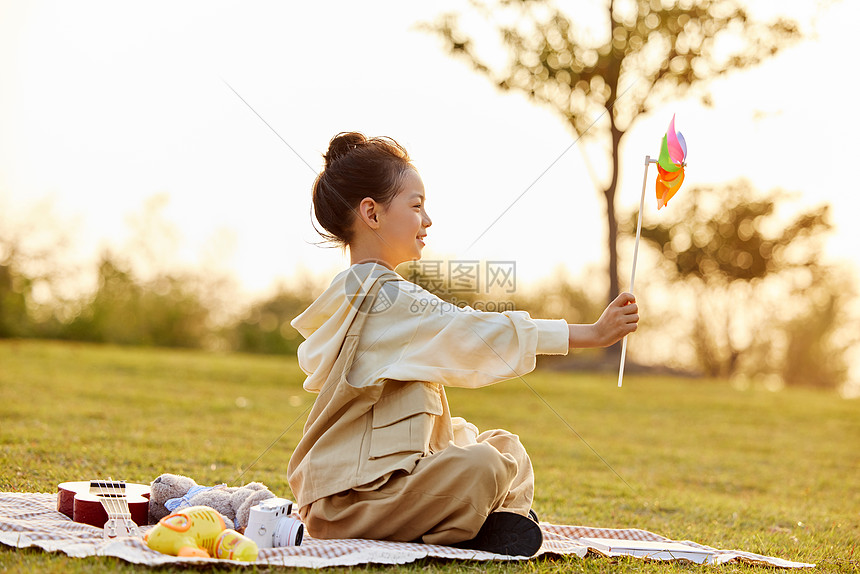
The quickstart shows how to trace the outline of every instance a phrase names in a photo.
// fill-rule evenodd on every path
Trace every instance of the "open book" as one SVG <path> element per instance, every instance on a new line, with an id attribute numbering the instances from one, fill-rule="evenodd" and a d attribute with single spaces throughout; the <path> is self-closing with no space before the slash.
<path id="1" fill-rule="evenodd" d="M 713 563 L 715 554 L 705 549 L 701 549 L 676 542 L 661 542 L 611 539 L 607 538 L 582 538 L 578 540 L 597 552 L 607 555 L 626 555 L 655 560 L 672 560 L 683 559 L 699 564 L 706 564 Z"/>

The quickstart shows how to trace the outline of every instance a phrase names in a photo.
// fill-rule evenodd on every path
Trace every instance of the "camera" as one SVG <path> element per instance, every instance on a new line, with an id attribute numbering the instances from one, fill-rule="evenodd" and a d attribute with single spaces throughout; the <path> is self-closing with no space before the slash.
<path id="1" fill-rule="evenodd" d="M 248 524 L 245 530 L 245 536 L 256 542 L 259 548 L 266 548 L 290 546 L 297 546 L 301 545 L 304 532 L 304 526 L 301 521 L 290 517 L 293 502 L 282 498 L 272 498 L 263 501 L 251 508 Z"/>

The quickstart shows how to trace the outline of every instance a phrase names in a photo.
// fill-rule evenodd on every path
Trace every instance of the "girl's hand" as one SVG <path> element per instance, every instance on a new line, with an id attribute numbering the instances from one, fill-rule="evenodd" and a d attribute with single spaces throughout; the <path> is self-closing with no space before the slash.
<path id="1" fill-rule="evenodd" d="M 612 345 L 637 329 L 637 324 L 639 320 L 638 309 L 633 295 L 625 292 L 620 294 L 617 298 L 608 305 L 597 322 L 591 325 L 569 325 L 570 334 L 569 339 L 569 346 L 578 348 L 593 347 L 606 347 Z"/>

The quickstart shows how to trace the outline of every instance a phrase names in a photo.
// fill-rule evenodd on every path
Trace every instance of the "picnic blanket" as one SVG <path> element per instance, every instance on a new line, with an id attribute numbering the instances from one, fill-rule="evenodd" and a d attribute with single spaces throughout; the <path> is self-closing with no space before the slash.
<path id="1" fill-rule="evenodd" d="M 22 493 L 0 492 L 0 543 L 17 548 L 37 547 L 50 552 L 62 552 L 71 557 L 104 556 L 116 557 L 132 563 L 156 566 L 170 563 L 209 562 L 244 564 L 250 563 L 210 559 L 173 557 L 148 549 L 141 536 L 151 527 L 141 527 L 140 536 L 105 541 L 102 529 L 74 522 L 57 510 L 57 495 L 53 493 Z M 721 550 L 688 541 L 677 542 L 648 531 L 633 529 L 613 529 L 558 525 L 541 522 L 545 542 L 537 555 L 575 555 L 582 558 L 590 551 L 609 556 L 633 555 L 623 546 L 637 541 L 656 550 L 639 556 L 659 560 L 690 560 L 689 556 L 699 556 L 705 559 L 693 561 L 710 564 L 740 562 L 788 568 L 814 567 L 814 564 L 796 562 L 735 550 Z M 471 560 L 526 560 L 526 557 L 513 557 L 436 545 L 351 539 L 321 540 L 306 536 L 301 546 L 261 549 L 256 564 L 311 568 L 368 564 L 405 564 L 424 558 Z"/>

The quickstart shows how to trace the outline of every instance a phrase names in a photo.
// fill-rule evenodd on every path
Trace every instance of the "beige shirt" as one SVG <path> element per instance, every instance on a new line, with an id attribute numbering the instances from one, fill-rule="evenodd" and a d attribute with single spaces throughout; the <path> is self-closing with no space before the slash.
<path id="1" fill-rule="evenodd" d="M 445 448 L 452 441 L 461 445 L 474 439 L 477 429 L 460 418 L 451 418 L 443 386 L 477 388 L 532 372 L 537 354 L 566 354 L 569 333 L 566 321 L 532 319 L 524 310 L 494 313 L 453 306 L 377 263 L 356 264 L 336 276 L 327 290 L 291 324 L 306 338 L 298 350 L 299 365 L 308 376 L 303 388 L 319 394 L 289 464 L 288 480 L 300 508 L 320 498 L 351 489 L 372 489 L 396 470 L 410 471 L 421 457 Z"/>

